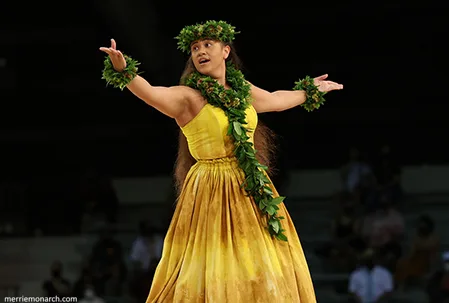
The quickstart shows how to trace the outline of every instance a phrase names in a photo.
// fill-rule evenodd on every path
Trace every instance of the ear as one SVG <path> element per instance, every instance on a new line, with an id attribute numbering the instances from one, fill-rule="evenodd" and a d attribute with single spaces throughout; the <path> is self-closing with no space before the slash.
<path id="1" fill-rule="evenodd" d="M 223 53 L 224 57 L 222 57 L 226 60 L 228 57 L 230 53 L 231 49 L 232 48 L 228 45 L 225 45 L 223 48 Z"/>

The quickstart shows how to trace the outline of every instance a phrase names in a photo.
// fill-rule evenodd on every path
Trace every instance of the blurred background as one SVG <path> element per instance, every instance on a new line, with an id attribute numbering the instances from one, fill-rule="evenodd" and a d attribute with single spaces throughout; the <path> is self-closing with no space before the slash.
<path id="1" fill-rule="evenodd" d="M 152 85 L 177 85 L 187 57 L 176 49 L 175 37 L 184 26 L 210 19 L 225 19 L 241 31 L 234 46 L 244 63 L 244 73 L 249 81 L 267 90 L 291 89 L 299 78 L 329 73 L 329 79 L 344 84 L 345 90 L 328 94 L 326 106 L 310 114 L 299 108 L 284 112 L 262 114 L 259 118 L 278 134 L 278 172 L 273 179 L 281 194 L 287 196 L 286 203 L 302 241 L 320 303 L 350 302 L 351 292 L 357 292 L 358 267 L 368 259 L 387 270 L 395 291 L 384 299 L 389 302 L 448 302 L 449 294 L 449 255 L 449 216 L 448 59 L 449 14 L 443 3 L 435 1 L 405 5 L 403 1 L 380 1 L 374 3 L 326 2 L 319 3 L 275 1 L 263 3 L 145 1 L 141 0 L 22 2 L 2 1 L 0 12 L 0 142 L 1 146 L 0 223 L 0 296 L 68 296 L 91 302 L 144 302 L 162 247 L 162 241 L 174 209 L 173 174 L 178 128 L 176 123 L 140 101 L 129 92 L 107 87 L 101 78 L 104 56 L 97 48 L 110 45 L 110 38 L 116 39 L 118 49 L 142 62 L 143 75 Z"/>

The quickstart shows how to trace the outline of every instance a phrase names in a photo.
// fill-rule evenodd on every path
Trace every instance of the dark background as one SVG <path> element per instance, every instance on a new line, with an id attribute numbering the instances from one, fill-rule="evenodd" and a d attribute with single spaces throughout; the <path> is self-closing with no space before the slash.
<path id="1" fill-rule="evenodd" d="M 142 62 L 143 76 L 154 85 L 177 85 L 186 57 L 176 47 L 175 37 L 183 26 L 210 19 L 224 19 L 243 32 L 237 36 L 236 48 L 244 63 L 246 77 L 255 84 L 270 91 L 292 88 L 295 81 L 307 75 L 317 76 L 327 72 L 331 80 L 344 84 L 345 90 L 328 94 L 325 106 L 312 114 L 298 108 L 284 112 L 264 114 L 259 117 L 279 135 L 279 166 L 293 169 L 338 167 L 345 160 L 349 146 L 358 145 L 369 154 L 381 144 L 389 143 L 400 153 L 403 164 L 440 163 L 447 162 L 448 141 L 447 43 L 449 20 L 444 2 L 428 1 L 414 5 L 398 1 L 368 3 L 364 6 L 349 2 L 288 2 L 246 3 L 220 2 L 116 1 L 33 2 L 4 2 L 1 9 L 0 58 L 4 58 L 0 73 L 1 126 L 2 174 L 8 178 L 35 175 L 71 174 L 92 163 L 115 176 L 169 173 L 172 169 L 176 151 L 177 127 L 173 121 L 146 105 L 129 92 L 106 88 L 101 76 L 104 55 L 97 48 L 110 45 L 109 38 L 115 38 L 119 49 Z"/>
<path id="2" fill-rule="evenodd" d="M 375 162 L 382 145 L 389 144 L 393 149 L 391 169 L 412 165 L 447 164 L 449 152 L 448 60 L 449 14 L 444 1 L 411 2 L 407 1 L 270 1 L 266 2 L 208 1 L 79 0 L 74 1 L 0 1 L 0 220 L 0 240 L 11 237 L 11 244 L 0 244 L 0 298 L 11 290 L 17 292 L 23 281 L 35 281 L 37 291 L 41 290 L 40 280 L 48 273 L 44 268 L 57 258 L 65 261 L 66 272 L 72 274 L 72 281 L 83 278 L 85 266 L 77 258 L 91 258 L 103 236 L 111 240 L 113 232 L 123 254 L 122 260 L 130 270 L 129 256 L 140 223 L 149 223 L 155 233 L 164 234 L 176 204 L 174 193 L 163 193 L 167 200 L 130 203 L 136 201 L 120 201 L 112 180 L 120 177 L 169 176 L 173 169 L 179 129 L 174 121 L 153 109 L 126 90 L 122 91 L 108 87 L 101 78 L 104 56 L 98 47 L 109 46 L 111 37 L 116 40 L 118 49 L 140 61 L 143 75 L 151 84 L 165 86 L 177 85 L 187 57 L 176 49 L 175 37 L 184 26 L 211 19 L 228 21 L 240 31 L 234 46 L 243 61 L 245 77 L 256 85 L 270 91 L 292 89 L 295 81 L 308 75 L 313 77 L 328 73 L 330 80 L 344 84 L 344 90 L 328 93 L 326 105 L 311 114 L 300 108 L 278 113 L 266 113 L 258 117 L 278 134 L 278 174 L 273 180 L 280 193 L 292 187 L 287 177 L 292 170 L 339 168 L 348 162 L 348 149 L 357 146 L 374 171 L 382 170 L 382 161 Z M 316 199 L 289 196 L 287 206 L 301 237 L 315 283 L 323 294 L 329 284 L 346 292 L 348 270 L 343 278 L 332 276 L 338 271 L 322 265 L 318 250 L 330 251 L 326 245 L 333 239 L 328 227 L 353 200 L 361 200 L 357 220 L 366 220 L 365 212 L 385 198 L 396 206 L 406 222 L 403 243 L 405 249 L 416 232 L 417 218 L 427 212 L 437 224 L 435 235 L 442 238 L 441 250 L 448 250 L 447 221 L 447 193 L 415 193 L 423 188 L 407 192 L 414 183 L 408 172 L 404 194 L 401 183 L 390 192 L 369 188 L 366 195 L 338 195 Z M 151 282 L 129 273 L 126 283 L 142 283 L 148 288 Z M 21 246 L 20 237 L 30 237 L 28 246 Z M 429 177 L 438 170 L 423 170 Z M 28 296 L 30 290 L 25 288 L 20 291 Z M 319 302 L 328 302 L 318 295 Z"/>

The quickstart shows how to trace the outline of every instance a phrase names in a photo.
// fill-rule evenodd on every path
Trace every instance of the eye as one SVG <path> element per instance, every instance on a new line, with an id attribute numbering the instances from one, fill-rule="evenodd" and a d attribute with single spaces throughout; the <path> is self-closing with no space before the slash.
<path id="1" fill-rule="evenodd" d="M 192 51 L 197 51 L 198 50 L 198 46 L 194 46 L 193 48 L 192 46 Z"/>
<path id="2" fill-rule="evenodd" d="M 207 48 L 208 47 L 211 47 L 212 45 L 212 43 L 209 43 L 209 42 L 205 44 Z"/>

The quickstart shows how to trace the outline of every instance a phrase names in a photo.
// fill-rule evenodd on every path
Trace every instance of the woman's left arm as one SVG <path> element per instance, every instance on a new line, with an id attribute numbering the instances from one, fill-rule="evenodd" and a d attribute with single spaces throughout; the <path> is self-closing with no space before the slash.
<path id="1" fill-rule="evenodd" d="M 305 91 L 301 90 L 280 90 L 273 92 L 269 92 L 250 83 L 251 87 L 251 94 L 254 101 L 252 104 L 258 113 L 271 112 L 278 112 L 288 110 L 304 103 L 307 97 Z M 326 92 L 343 89 L 343 85 L 330 81 L 325 80 L 328 76 L 326 75 L 314 78 L 314 83 L 318 88 L 319 91 Z"/>

